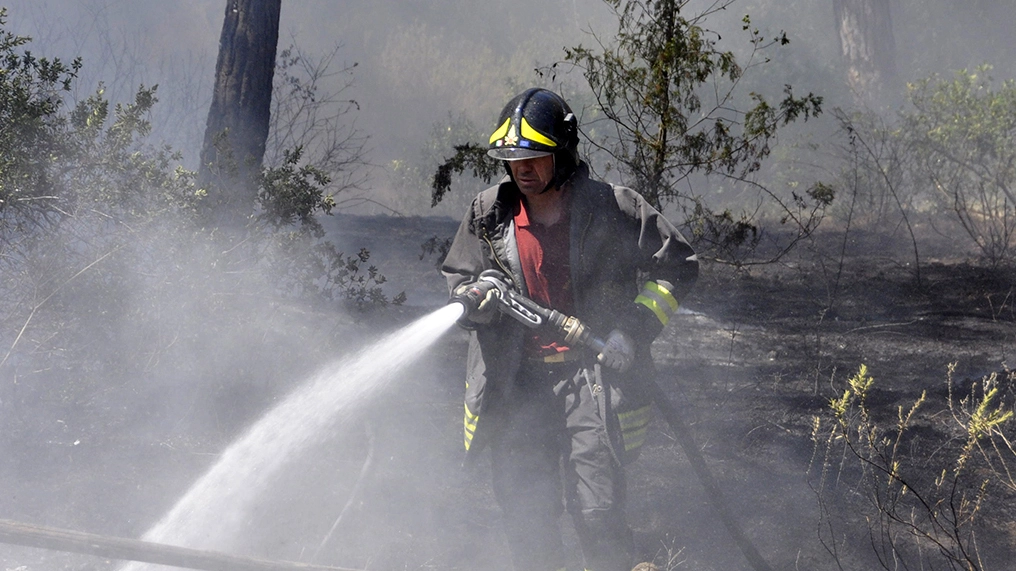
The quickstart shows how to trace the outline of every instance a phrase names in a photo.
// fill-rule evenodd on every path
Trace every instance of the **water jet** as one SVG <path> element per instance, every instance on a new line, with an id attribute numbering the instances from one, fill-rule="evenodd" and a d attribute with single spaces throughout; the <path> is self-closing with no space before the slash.
<path id="1" fill-rule="evenodd" d="M 286 464 L 348 422 L 352 412 L 393 383 L 402 371 L 420 357 L 442 334 L 453 326 L 465 309 L 459 304 L 449 304 L 388 335 L 354 354 L 335 361 L 321 369 L 249 428 L 222 453 L 219 459 L 180 499 L 168 513 L 142 537 L 145 541 L 191 548 L 229 552 L 236 547 L 234 534 L 242 527 L 258 498 L 270 491 L 273 479 Z M 147 567 L 137 562 L 122 566 L 121 571 L 141 571 Z"/>

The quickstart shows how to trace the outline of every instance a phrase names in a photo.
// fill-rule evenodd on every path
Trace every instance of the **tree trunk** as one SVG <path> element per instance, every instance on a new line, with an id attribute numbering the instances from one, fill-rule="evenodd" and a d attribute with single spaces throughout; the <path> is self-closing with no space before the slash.
<path id="1" fill-rule="evenodd" d="M 260 171 L 269 129 L 271 100 L 282 0 L 227 0 L 215 75 L 215 84 L 201 154 L 198 182 L 207 191 L 211 214 L 217 225 L 235 229 L 242 226 L 254 208 L 257 195 L 257 176 Z"/>
<path id="2" fill-rule="evenodd" d="M 889 0 L 833 0 L 837 30 L 839 35 L 842 55 L 847 68 L 847 81 L 857 104 L 879 107 L 889 102 L 888 98 L 893 97 L 897 79 L 894 42 Z"/>

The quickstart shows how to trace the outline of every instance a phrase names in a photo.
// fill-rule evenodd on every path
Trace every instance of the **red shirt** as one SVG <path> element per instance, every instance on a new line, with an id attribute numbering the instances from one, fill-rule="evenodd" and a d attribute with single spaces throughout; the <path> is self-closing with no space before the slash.
<path id="1" fill-rule="evenodd" d="M 529 297 L 544 307 L 555 309 L 566 315 L 572 315 L 572 297 L 570 264 L 569 215 L 568 208 L 556 223 L 550 226 L 530 222 L 524 202 L 520 201 L 514 216 L 516 239 L 522 272 L 527 286 Z M 553 337 L 541 339 L 536 332 L 528 349 L 532 354 L 545 355 L 568 350 L 567 346 Z"/>

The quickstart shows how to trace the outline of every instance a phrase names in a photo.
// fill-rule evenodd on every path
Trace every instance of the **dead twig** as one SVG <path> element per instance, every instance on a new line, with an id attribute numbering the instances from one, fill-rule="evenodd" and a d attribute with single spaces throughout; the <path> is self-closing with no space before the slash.
<path id="1" fill-rule="evenodd" d="M 906 326 L 914 324 L 924 320 L 923 316 L 907 322 L 897 322 L 863 326 L 848 330 L 846 334 L 854 333 L 862 331 L 887 328 L 889 327 Z"/>
<path id="2" fill-rule="evenodd" d="M 15 339 L 2 360 L 0 360 L 0 369 L 6 363 L 20 341 L 37 311 L 66 286 L 78 277 L 107 258 L 120 249 L 123 246 L 118 246 L 87 265 L 61 284 L 42 300 L 32 308 L 26 320 Z"/>

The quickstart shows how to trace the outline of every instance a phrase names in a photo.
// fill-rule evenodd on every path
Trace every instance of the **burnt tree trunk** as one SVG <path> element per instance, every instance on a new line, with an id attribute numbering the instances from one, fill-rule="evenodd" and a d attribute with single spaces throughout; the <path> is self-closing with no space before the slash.
<path id="1" fill-rule="evenodd" d="M 879 106 L 895 95 L 894 90 L 897 81 L 896 54 L 889 0 L 833 0 L 837 29 L 840 40 L 841 51 L 847 71 L 847 81 L 857 104 Z"/>
<path id="2" fill-rule="evenodd" d="M 237 228 L 242 226 L 254 208 L 257 196 L 257 176 L 261 168 L 269 128 L 272 89 L 280 20 L 281 0 L 227 0 L 216 68 L 214 89 L 201 153 L 198 180 L 200 187 L 207 190 L 211 216 L 220 227 Z"/>

